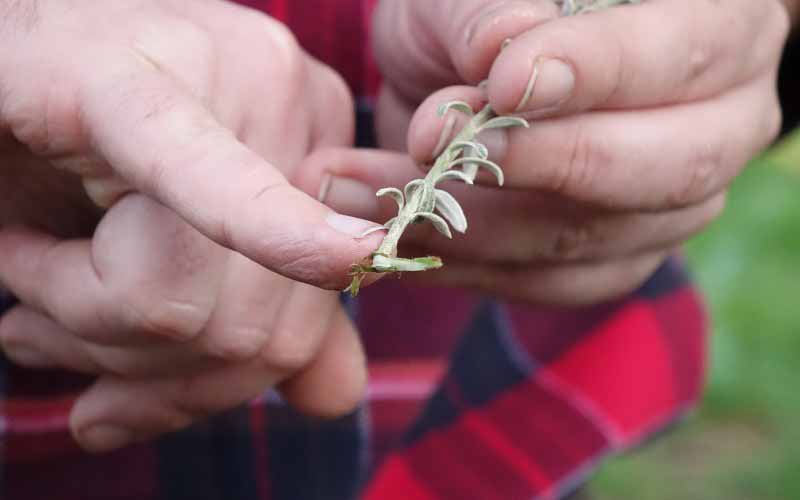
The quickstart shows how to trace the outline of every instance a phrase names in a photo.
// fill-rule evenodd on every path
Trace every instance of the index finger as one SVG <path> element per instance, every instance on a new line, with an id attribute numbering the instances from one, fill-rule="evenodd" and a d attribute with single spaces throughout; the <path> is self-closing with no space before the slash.
<path id="1" fill-rule="evenodd" d="M 287 277 L 327 288 L 343 288 L 350 266 L 371 253 L 379 245 L 379 236 L 360 239 L 360 235 L 375 224 L 338 214 L 291 186 L 278 169 L 237 140 L 233 133 L 221 125 L 200 101 L 185 91 L 159 70 L 144 65 L 114 80 L 113 86 L 106 81 L 81 97 L 84 124 L 93 146 L 113 167 L 116 172 L 138 190 L 160 201 L 205 235 L 218 243 L 241 253 L 266 267 Z"/>

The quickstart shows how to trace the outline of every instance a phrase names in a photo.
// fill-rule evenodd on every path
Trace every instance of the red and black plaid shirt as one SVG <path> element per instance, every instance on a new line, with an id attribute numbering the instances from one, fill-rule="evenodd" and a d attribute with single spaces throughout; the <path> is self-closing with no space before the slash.
<path id="1" fill-rule="evenodd" d="M 324 422 L 301 417 L 268 394 L 246 406 L 156 441 L 97 457 L 80 452 L 69 436 L 66 419 L 74 397 L 89 381 L 66 373 L 24 371 L 0 357 L 0 498 L 8 500 L 280 500 L 397 499 L 440 500 L 561 498 L 582 484 L 604 458 L 636 445 L 682 417 L 698 401 L 704 374 L 705 325 L 703 311 L 678 262 L 667 262 L 643 287 L 623 300 L 593 307 L 567 311 L 506 304 L 465 292 L 414 289 L 390 279 L 364 292 L 358 302 L 348 304 L 361 329 L 371 363 L 368 399 L 359 411 L 346 418 Z M 253 0 L 242 3 L 265 10 L 288 24 L 310 52 L 343 73 L 358 96 L 361 110 L 370 103 L 379 78 L 368 54 L 369 15 L 375 0 Z"/>

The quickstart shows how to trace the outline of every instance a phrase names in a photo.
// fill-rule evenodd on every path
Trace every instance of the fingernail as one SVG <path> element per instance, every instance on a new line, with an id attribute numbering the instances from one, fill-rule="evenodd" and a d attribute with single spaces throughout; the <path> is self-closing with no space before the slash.
<path id="1" fill-rule="evenodd" d="M 82 446 L 93 452 L 99 452 L 110 451 L 124 446 L 130 443 L 134 440 L 134 433 L 130 430 L 119 426 L 104 424 L 99 424 L 85 430 L 80 433 L 80 439 Z"/>
<path id="2" fill-rule="evenodd" d="M 331 228 L 339 232 L 354 238 L 361 238 L 365 232 L 374 227 L 379 227 L 379 225 L 372 222 L 361 219 L 340 214 L 332 211 L 326 218 L 326 222 Z"/>
<path id="3" fill-rule="evenodd" d="M 527 20 L 537 20 L 542 18 L 546 15 L 546 11 L 540 6 L 529 0 L 520 0 L 516 1 L 507 1 L 491 5 L 478 15 L 475 20 L 466 32 L 466 42 L 469 47 L 485 32 L 497 27 L 504 19 L 519 20 L 524 23 Z M 530 24 L 530 21 L 525 24 Z"/>
<path id="4" fill-rule="evenodd" d="M 508 146 L 508 131 L 505 129 L 492 129 L 481 132 L 478 136 L 478 141 L 487 147 L 489 155 L 489 159 L 497 163 L 502 162 L 506 157 Z"/>
<path id="5" fill-rule="evenodd" d="M 319 189 L 317 199 L 320 202 L 324 203 L 329 191 L 331 183 L 332 178 L 331 174 L 327 173 L 323 177 Z"/>
<path id="6" fill-rule="evenodd" d="M 9 357 L 17 363 L 23 366 L 34 368 L 41 368 L 53 366 L 54 364 L 51 358 L 47 355 L 37 350 L 27 347 L 19 346 L 5 349 Z"/>
<path id="7" fill-rule="evenodd" d="M 536 117 L 525 113 L 541 113 L 547 111 L 554 111 L 571 96 L 575 86 L 575 75 L 570 65 L 558 59 L 548 58 L 538 58 L 535 63 L 526 88 L 515 112 L 526 117 Z"/>
<path id="8" fill-rule="evenodd" d="M 320 196 L 324 196 L 319 200 L 337 212 L 364 219 L 371 219 L 379 216 L 379 205 L 373 188 L 363 183 L 347 177 L 330 176 L 323 180 L 326 184 L 324 194 L 321 190 Z"/>

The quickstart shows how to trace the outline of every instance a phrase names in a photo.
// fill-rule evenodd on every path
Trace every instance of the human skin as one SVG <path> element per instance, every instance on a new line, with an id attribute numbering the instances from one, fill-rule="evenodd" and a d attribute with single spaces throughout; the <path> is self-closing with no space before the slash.
<path id="1" fill-rule="evenodd" d="M 349 412 L 359 403 L 365 386 L 365 360 L 354 328 L 339 304 L 337 292 L 314 287 L 343 288 L 350 263 L 366 256 L 379 240 L 355 237 L 372 223 L 339 215 L 291 186 L 286 177 L 312 150 L 353 143 L 352 99 L 339 76 L 304 53 L 286 28 L 268 17 L 223 1 L 154 0 L 101 2 L 8 0 L 0 2 L 0 191 L 16 196 L 3 198 L 0 237 L 0 283 L 22 302 L 0 317 L 0 345 L 10 360 L 30 368 L 62 368 L 100 375 L 98 381 L 78 399 L 69 421 L 77 441 L 90 451 L 105 451 L 184 427 L 208 415 L 232 408 L 275 386 L 297 410 L 328 417 Z"/>
<path id="2" fill-rule="evenodd" d="M 501 190 L 493 187 L 447 186 L 461 203 L 471 224 L 465 236 L 449 241 L 426 228 L 409 233 L 400 256 L 441 255 L 446 263 L 442 270 L 411 275 L 404 278 L 427 284 L 475 288 L 501 297 L 535 303 L 577 305 L 613 299 L 637 287 L 688 238 L 714 220 L 724 208 L 726 188 L 753 155 L 774 139 L 782 122 L 775 84 L 780 55 L 791 23 L 785 7 L 779 0 L 758 1 L 655 0 L 570 18 L 559 17 L 558 8 L 549 0 L 394 1 L 381 2 L 375 20 L 375 53 L 386 77 L 378 108 L 377 126 L 382 145 L 411 154 L 348 150 L 325 151 L 314 155 L 297 174 L 299 184 L 312 193 L 325 174 L 331 174 L 324 202 L 360 217 L 385 222 L 396 209 L 390 202 L 376 202 L 373 194 L 378 187 L 399 186 L 421 174 L 417 165 L 430 165 L 447 120 L 436 116 L 437 106 L 450 100 L 464 100 L 477 109 L 488 101 L 499 114 L 519 113 L 531 121 L 532 128 L 498 132 L 486 137 L 491 159 L 505 167 L 506 185 Z M 531 99 L 523 99 L 535 68 L 539 75 Z M 484 92 L 474 86 L 485 79 L 489 81 Z M 507 38 L 513 40 L 501 53 L 501 46 Z"/>
<path id="3" fill-rule="evenodd" d="M 332 296 L 323 296 L 271 274 L 218 246 L 185 224 L 175 211 L 153 203 L 153 197 L 170 206 L 172 190 L 197 192 L 197 186 L 186 186 L 187 177 L 174 176 L 163 188 L 132 186 L 148 195 L 129 195 L 107 213 L 98 235 L 109 234 L 106 238 L 96 237 L 92 248 L 101 248 L 100 239 L 109 245 L 105 253 L 115 257 L 108 267 L 125 271 L 118 287 L 103 289 L 106 294 L 74 293 L 75 280 L 86 276 L 73 273 L 75 261 L 50 258 L 55 254 L 63 256 L 88 242 L 61 244 L 48 235 L 17 229 L 0 231 L 0 254 L 11 256 L 0 264 L 0 281 L 10 284 L 26 305 L 15 309 L 0 320 L 0 340 L 6 353 L 18 363 L 31 367 L 59 366 L 103 375 L 103 381 L 84 396 L 73 415 L 72 424 L 79 441 L 90 449 L 103 450 L 119 446 L 131 439 L 144 439 L 187 424 L 207 414 L 222 410 L 282 380 L 292 380 L 281 385 L 293 403 L 314 413 L 333 414 L 345 411 L 355 403 L 363 386 L 363 359 L 350 327 L 333 303 Z M 552 150 L 544 165 L 554 170 L 563 160 L 573 158 L 569 140 L 563 151 L 557 148 L 557 140 L 544 141 L 537 137 L 525 137 L 523 132 L 513 132 L 505 147 L 512 146 L 503 161 L 513 185 L 504 192 L 471 187 L 458 193 L 472 225 L 465 239 L 451 245 L 424 231 L 409 235 L 415 251 L 445 255 L 447 266 L 443 273 L 404 277 L 425 282 L 477 287 L 502 296 L 538 302 L 581 303 L 602 300 L 625 291 L 643 279 L 677 243 L 713 218 L 721 207 L 721 194 L 706 195 L 707 201 L 685 200 L 686 207 L 668 208 L 653 202 L 657 189 L 643 191 L 630 188 L 630 183 L 606 182 L 601 193 L 588 189 L 584 193 L 568 182 L 554 186 L 547 183 L 547 177 L 531 180 L 526 174 L 527 162 L 514 159 Z M 529 78 L 529 73 L 516 74 L 518 60 L 530 59 L 529 47 L 551 40 L 552 30 L 564 30 L 569 37 L 558 37 L 566 48 L 578 50 L 583 35 L 587 46 L 610 35 L 588 25 L 583 29 L 564 27 L 564 22 L 602 24 L 597 17 L 613 14 L 595 14 L 584 19 L 554 21 L 555 10 L 537 2 L 407 2 L 383 3 L 377 23 L 387 23 L 379 32 L 379 56 L 386 68 L 388 83 L 381 97 L 379 120 L 382 141 L 386 147 L 405 148 L 406 129 L 418 104 L 431 92 L 451 84 L 476 82 L 495 71 L 493 78 L 501 85 L 520 85 Z M 267 92 L 259 86 L 241 95 L 241 72 L 227 68 L 226 74 L 232 72 L 229 83 L 208 96 L 214 103 L 214 117 L 230 130 L 250 130 L 243 142 L 260 156 L 268 159 L 310 193 L 318 194 L 325 173 L 335 174 L 326 194 L 326 202 L 346 212 L 377 220 L 387 219 L 391 206 L 379 207 L 373 199 L 374 189 L 388 185 L 399 185 L 421 173 L 405 156 L 376 152 L 363 153 L 345 149 L 323 150 L 327 146 L 346 145 L 349 139 L 339 137 L 304 148 L 288 159 L 274 158 L 278 150 L 267 139 L 274 137 L 274 123 L 286 123 L 286 119 L 273 121 L 262 108 L 252 106 L 252 102 L 259 102 Z M 774 97 L 769 88 L 781 38 L 785 31 L 785 18 L 767 1 L 764 8 L 766 19 L 755 18 L 747 33 L 763 28 L 769 35 L 760 40 L 764 50 L 758 51 L 761 60 L 751 61 L 752 76 L 735 85 L 729 80 L 709 78 L 718 94 L 730 97 L 733 102 L 713 108 L 715 98 L 698 99 L 696 109 L 686 110 L 685 96 L 654 109 L 647 118 L 657 123 L 651 134 L 664 140 L 648 145 L 654 150 L 670 148 L 692 138 L 692 128 L 681 134 L 667 127 L 670 111 L 686 111 L 685 123 L 691 123 L 714 111 L 728 117 L 735 103 L 747 112 L 731 122 L 745 123 L 749 120 L 765 120 L 762 130 L 743 130 L 741 149 L 755 149 L 769 138 L 778 120 Z M 4 208 L 3 213 L 25 215 L 22 221 L 9 214 L 2 222 L 23 222 L 47 229 L 49 234 L 75 235 L 93 228 L 93 220 L 97 215 L 73 189 L 81 181 L 76 175 L 53 172 L 53 158 L 27 154 L 29 150 L 12 141 L 0 153 L 5 160 L 3 183 L 0 188 L 25 186 L 31 196 L 19 197 L 24 200 L 38 200 L 34 210 L 13 211 Z M 284 323 L 274 318 L 250 317 L 258 322 L 255 328 L 230 323 L 239 314 L 215 314 L 222 317 L 198 330 L 197 326 L 174 326 L 186 320 L 180 310 L 145 320 L 144 325 L 131 320 L 124 303 L 141 304 L 143 299 L 161 304 L 164 297 L 185 294 L 193 300 L 211 297 L 224 305 L 230 289 L 255 290 L 251 295 L 258 308 L 284 308 L 275 305 L 297 287 L 312 307 L 305 306 L 298 300 L 297 314 L 290 314 L 285 327 L 274 327 Z M 578 71 L 580 85 L 562 109 L 548 111 L 541 116 L 549 130 L 548 137 L 569 137 L 576 127 L 589 127 L 598 116 L 606 118 L 609 128 L 635 126 L 638 106 L 631 103 L 631 82 L 619 82 L 619 101 L 610 105 L 590 101 L 608 84 L 595 72 L 581 71 L 588 62 L 580 53 L 567 52 L 570 61 Z M 410 149 L 416 161 L 424 161 L 433 149 L 432 138 L 438 138 L 441 123 L 431 111 L 442 100 L 451 97 L 469 98 L 476 104 L 487 97 L 465 87 L 452 87 L 430 98 L 419 110 L 411 128 Z M 393 4 L 412 20 L 429 19 L 431 23 L 417 26 L 426 30 L 436 49 L 426 52 L 437 56 L 443 70 L 434 70 L 432 75 L 418 69 L 437 67 L 417 60 L 408 35 L 394 30 L 394 26 L 385 20 Z M 196 56 L 196 45 L 180 43 L 180 37 L 174 37 L 174 13 L 165 24 L 163 13 L 149 11 L 155 30 L 149 36 L 170 32 L 169 43 L 157 44 L 178 59 Z M 255 42 L 269 45 L 276 42 L 263 33 L 265 19 L 245 15 L 238 9 L 228 10 L 215 2 L 208 2 L 214 6 L 212 18 L 245 24 L 260 35 Z M 662 46 L 652 43 L 631 52 L 624 74 L 634 75 L 654 70 L 646 64 L 654 53 L 661 54 Z M 508 37 L 520 38 L 512 49 L 524 53 L 515 57 L 505 54 L 500 58 L 513 59 L 509 76 L 492 67 L 501 41 Z M 475 16 L 472 22 L 478 22 L 478 12 L 492 12 L 482 22 L 489 30 L 475 35 L 475 45 L 466 50 L 458 34 L 470 20 L 470 10 Z M 336 319 L 312 329 L 318 333 L 304 336 L 290 334 L 308 328 L 305 317 L 325 314 L 314 308 L 319 304 L 327 304 Z M 663 34 L 686 28 L 686 17 L 666 16 L 672 23 L 656 30 L 636 30 L 630 36 L 640 41 L 642 34 Z M 109 434 L 90 440 L 85 431 L 99 424 L 115 424 L 130 432 L 124 436 Z M 96 200 L 106 204 L 115 198 L 115 183 L 90 183 Z M 324 112 L 315 123 L 331 125 L 350 113 L 321 107 Z M 642 100 L 656 93 L 653 80 L 677 68 L 669 67 L 655 73 L 649 86 L 636 87 Z M 614 61 L 614 48 L 601 45 L 591 53 L 601 55 L 595 66 Z M 648 175 L 653 164 L 638 166 L 619 165 L 618 169 L 631 168 L 629 176 L 637 180 Z M 726 37 L 723 54 L 728 56 L 752 41 L 752 36 L 737 43 Z M 123 134 L 129 133 L 125 121 L 111 113 L 98 123 L 110 126 L 118 122 Z M 598 165 L 606 167 L 609 161 L 597 162 L 598 152 L 582 161 L 592 176 Z M 131 228 L 142 226 L 142 238 L 127 246 L 124 238 Z M 609 160 L 614 149 L 624 146 L 612 134 L 607 147 L 600 151 Z M 732 2 L 731 18 L 741 20 L 745 15 L 743 2 Z M 710 75 L 719 74 L 726 58 L 718 57 L 705 71 Z M 204 284 L 224 274 L 230 286 L 205 288 Z M 291 165 L 312 149 L 317 151 L 299 170 L 292 170 Z M 357 254 L 377 247 L 377 238 L 358 243 Z M 164 338 L 166 333 L 174 334 L 188 331 L 192 339 L 180 342 Z M 737 162 L 727 165 L 726 176 L 733 175 L 742 160 L 737 156 Z M 638 10 L 635 17 L 641 22 L 653 24 L 652 18 Z M 344 256 L 333 267 L 343 265 L 342 272 L 355 259 Z M 351 124 L 323 127 L 330 131 L 350 130 Z M 453 33 L 449 39 L 436 39 L 443 33 L 432 30 L 430 26 L 437 26 L 446 33 Z M 204 259 L 239 264 L 205 266 Z M 630 251 L 647 247 L 642 258 L 630 257 Z M 235 227 L 245 232 L 253 228 L 245 219 Z M 244 103 L 246 110 L 238 114 L 227 106 Z M 392 74 L 393 57 L 399 58 L 401 71 Z M 124 412 L 124 421 L 113 420 L 121 408 L 137 410 Z M 270 295 L 263 304 L 263 289 L 275 290 L 275 299 Z M 310 338 L 304 347 L 292 348 L 292 342 Z M 344 394 L 330 391 L 326 380 L 338 389 L 349 388 Z M 584 227 L 595 228 L 592 239 L 586 240 Z M 104 338 L 95 338 L 99 329 L 114 333 Z M 17 12 L 24 12 L 25 2 L 14 2 Z M 157 340 L 138 345 L 137 336 Z M 697 82 L 679 81 L 671 83 L 692 87 Z M 298 80 L 290 80 L 285 89 L 297 88 Z M 54 204 L 60 216 L 52 217 L 56 210 L 46 210 L 48 204 Z M 247 79 L 256 82 L 275 79 L 266 74 L 260 79 Z M 259 62 L 248 61 L 245 66 L 259 68 Z M 44 176 L 18 175 L 24 173 L 42 172 Z M 31 19 L 30 15 L 18 14 L 17 20 Z M 681 53 L 676 53 L 670 60 L 680 62 Z M 286 210 L 280 217 L 291 217 L 294 212 Z M 238 52 L 238 58 L 249 52 L 249 47 Z M 765 102 L 760 114 L 752 109 Z M 288 140 L 282 136 L 274 142 L 285 144 Z M 153 311 L 145 300 L 141 309 Z M 197 388 L 188 393 L 184 389 L 190 384 Z M 602 204 L 618 199 L 611 208 Z M 224 190 L 224 186 L 211 186 L 207 189 Z M 691 171 L 681 170 L 682 175 L 691 177 Z M 283 355 L 273 354 L 281 351 L 274 345 L 283 346 Z M 129 2 L 115 2 L 116 9 Z M 152 8 L 154 3 L 142 2 L 136 6 L 148 5 Z M 644 209 L 636 204 L 654 203 Z M 341 88 L 338 83 L 330 82 L 331 88 Z M 131 188 L 130 181 L 125 181 L 124 190 Z M 207 196 L 201 200 L 216 200 L 216 196 Z M 440 5 L 441 11 L 425 10 Z M 52 276 L 63 278 L 51 284 Z M 269 359 L 268 352 L 282 360 Z M 347 369 L 330 371 L 336 365 Z M 175 262 L 186 262 L 186 266 L 175 266 Z M 160 1 L 159 6 L 177 3 Z M 623 24 L 633 23 L 626 15 Z M 58 47 L 64 43 L 52 43 L 47 46 Z M 636 194 L 637 200 L 631 200 L 631 191 Z M 200 32 L 208 32 L 205 22 Z M 721 175 L 721 185 L 729 178 Z M 236 50 L 238 45 L 233 43 L 229 50 Z M 54 248 L 73 250 L 53 252 Z M 250 276 L 262 276 L 250 282 Z M 655 38 L 665 44 L 670 40 Z M 498 109 L 504 109 L 501 98 Z M 9 158 L 17 158 L 9 166 Z M 508 256 L 508 249 L 517 253 Z M 139 212 L 150 213 L 143 218 Z M 197 23 L 190 18 L 189 26 Z M 196 219 L 186 218 L 195 225 Z M 48 8 L 48 2 L 38 2 Z M 46 31 L 40 27 L 40 37 Z M 264 348 L 265 340 L 271 347 Z M 5 2 L 6 9 L 13 4 Z M 495 142 L 494 153 L 499 152 Z"/>

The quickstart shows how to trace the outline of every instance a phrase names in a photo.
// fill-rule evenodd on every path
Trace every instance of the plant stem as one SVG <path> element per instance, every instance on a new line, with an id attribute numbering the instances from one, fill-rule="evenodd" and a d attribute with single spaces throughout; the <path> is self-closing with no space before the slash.
<path id="1" fill-rule="evenodd" d="M 448 169 L 450 164 L 455 160 L 459 152 L 446 148 L 443 153 L 439 155 L 433 166 L 425 177 L 423 186 L 415 190 L 402 209 L 381 244 L 375 253 L 387 256 L 394 256 L 400 238 L 409 225 L 413 223 L 425 198 L 430 195 L 434 187 L 435 180 Z M 462 141 L 468 142 L 473 140 L 482 126 L 497 115 L 488 103 L 483 109 L 471 118 L 450 144 Z"/>

